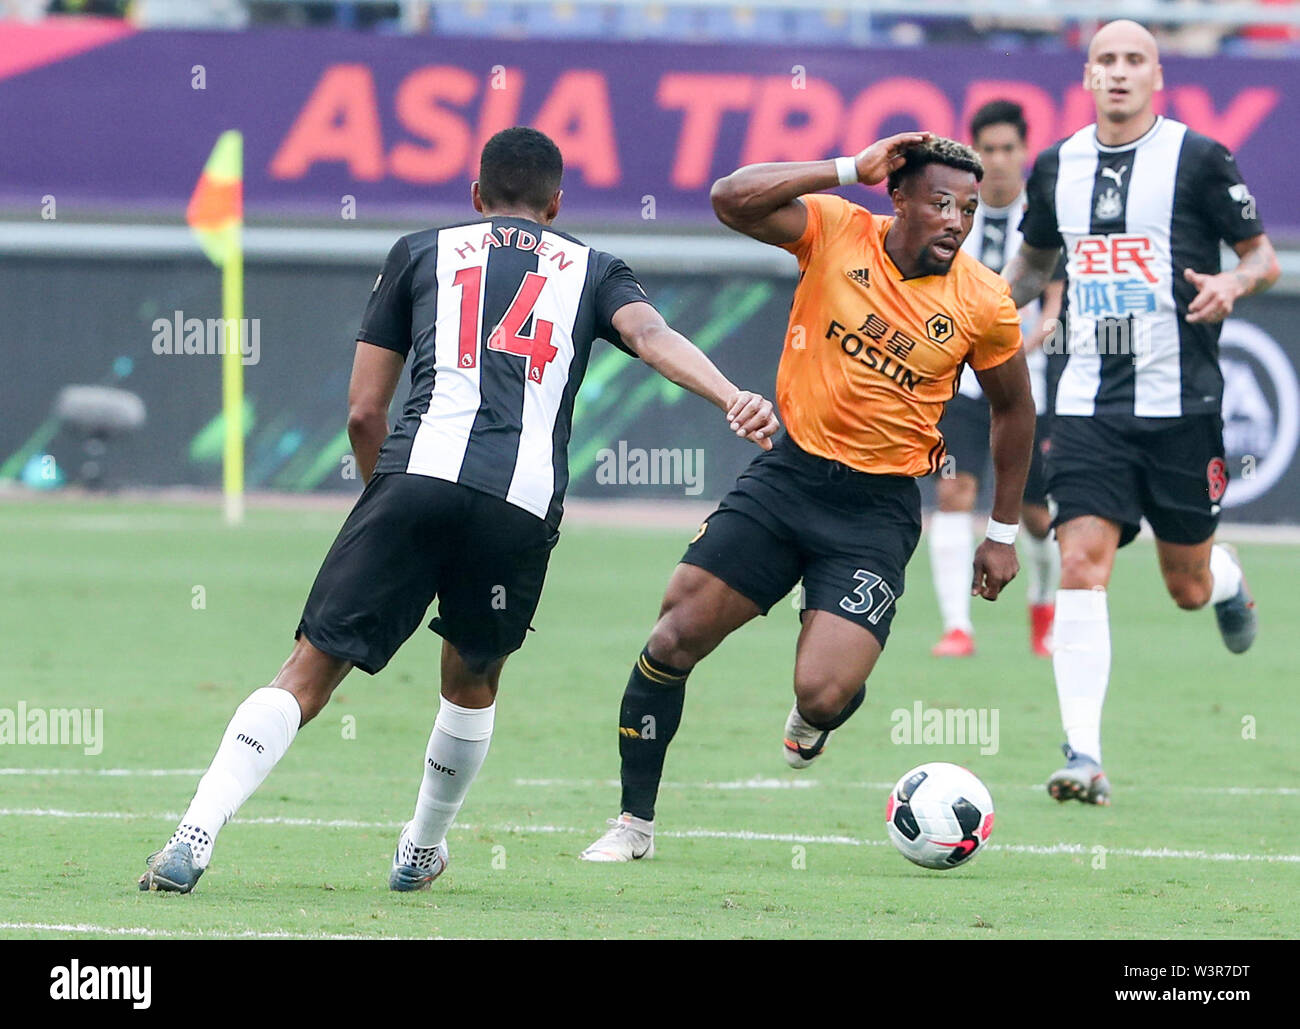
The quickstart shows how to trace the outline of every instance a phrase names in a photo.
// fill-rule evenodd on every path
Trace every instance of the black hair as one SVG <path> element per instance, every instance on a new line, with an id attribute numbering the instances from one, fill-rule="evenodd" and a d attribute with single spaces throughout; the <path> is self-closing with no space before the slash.
<path id="1" fill-rule="evenodd" d="M 560 186 L 563 172 L 562 156 L 556 144 L 545 134 L 529 127 L 512 127 L 496 133 L 485 144 L 481 154 L 478 180 L 481 199 L 486 207 L 522 207 L 539 212 L 545 209 Z"/>
<path id="2" fill-rule="evenodd" d="M 1000 124 L 1008 124 L 1014 128 L 1023 143 L 1027 138 L 1027 125 L 1022 106 L 1014 101 L 999 99 L 984 103 L 973 115 L 970 125 L 971 140 L 976 143 L 981 131 L 990 126 Z"/>
<path id="3" fill-rule="evenodd" d="M 978 184 L 983 178 L 983 165 L 975 151 L 966 145 L 945 137 L 934 137 L 928 142 L 907 148 L 904 152 L 905 163 L 890 173 L 887 180 L 888 191 L 892 194 L 903 182 L 917 174 L 925 167 L 931 164 L 940 164 L 972 173 Z"/>

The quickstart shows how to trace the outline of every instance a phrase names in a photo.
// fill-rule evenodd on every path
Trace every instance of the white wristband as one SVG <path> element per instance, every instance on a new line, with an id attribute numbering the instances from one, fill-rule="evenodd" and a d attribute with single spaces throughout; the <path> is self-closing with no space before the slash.
<path id="1" fill-rule="evenodd" d="M 1019 530 L 1019 523 L 1003 523 L 990 518 L 987 523 L 986 536 L 989 540 L 1004 544 L 1014 544 Z"/>
<path id="2" fill-rule="evenodd" d="M 849 156 L 842 156 L 835 159 L 835 166 L 840 185 L 848 185 L 860 182 L 857 170 L 855 157 Z"/>

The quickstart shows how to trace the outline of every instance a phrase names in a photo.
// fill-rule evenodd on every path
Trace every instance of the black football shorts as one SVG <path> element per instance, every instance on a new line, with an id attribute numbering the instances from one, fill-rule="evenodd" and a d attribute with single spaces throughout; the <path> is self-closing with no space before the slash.
<path id="1" fill-rule="evenodd" d="M 303 635 L 317 648 L 375 675 L 418 627 L 436 596 L 439 614 L 428 626 L 455 647 L 472 671 L 479 672 L 521 647 L 540 599 L 550 552 L 560 537 L 543 520 L 499 498 L 441 479 L 406 473 L 373 474 L 324 560 L 306 603 L 296 636 Z"/>
<path id="2" fill-rule="evenodd" d="M 949 476 L 962 473 L 971 475 L 980 480 L 985 479 L 990 467 L 990 430 L 991 418 L 989 402 L 984 397 L 974 398 L 957 393 L 946 405 L 938 426 L 944 442 L 945 456 L 938 474 Z"/>
<path id="3" fill-rule="evenodd" d="M 1217 414 L 1164 418 L 1143 418 L 1127 415 L 1057 416 L 1053 419 L 1047 465 L 1048 493 L 1057 505 L 1054 527 L 1081 516 L 1099 516 L 1121 526 L 1120 547 L 1128 544 L 1137 534 L 1144 516 L 1160 541 L 1187 545 L 1200 543 L 1215 534 L 1221 503 L 1228 481 L 1222 422 Z"/>
<path id="4" fill-rule="evenodd" d="M 777 438 L 772 450 L 757 455 L 700 529 L 681 562 L 701 567 L 753 602 L 765 613 L 803 581 L 803 609 L 828 611 L 865 627 L 884 646 L 904 583 L 904 571 L 921 533 L 920 491 L 913 477 L 867 474 L 801 450 L 785 433 Z"/>
<path id="5" fill-rule="evenodd" d="M 991 471 L 990 429 L 991 417 L 989 402 L 984 398 L 973 398 L 958 393 L 946 406 L 938 427 L 944 439 L 945 457 L 938 475 L 969 474 L 982 481 Z M 1037 419 L 1034 446 L 1023 498 L 1024 503 L 1046 505 L 1045 451 L 1048 445 L 1050 416 L 1040 415 Z"/>
<path id="6" fill-rule="evenodd" d="M 1051 415 L 1038 415 L 1036 421 L 1036 429 L 1030 465 L 1023 496 L 1023 503 L 1046 506 L 1048 501 L 1046 482 L 1046 456 L 1050 448 L 1050 437 Z"/>

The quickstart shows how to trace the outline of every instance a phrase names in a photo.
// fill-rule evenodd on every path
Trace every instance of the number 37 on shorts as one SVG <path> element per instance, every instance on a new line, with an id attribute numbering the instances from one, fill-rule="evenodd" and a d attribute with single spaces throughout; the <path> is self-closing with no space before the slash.
<path id="1" fill-rule="evenodd" d="M 839 605 L 844 611 L 856 616 L 866 616 L 868 622 L 873 625 L 877 624 L 896 602 L 896 594 L 880 575 L 864 569 L 857 569 L 853 576 L 857 583 L 856 588 L 839 601 Z"/>

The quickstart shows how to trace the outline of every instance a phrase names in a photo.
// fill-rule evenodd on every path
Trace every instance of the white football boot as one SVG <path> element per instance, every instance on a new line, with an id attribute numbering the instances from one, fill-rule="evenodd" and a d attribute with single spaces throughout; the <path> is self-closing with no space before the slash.
<path id="1" fill-rule="evenodd" d="M 808 767 L 824 750 L 834 730 L 822 730 L 809 725 L 800 714 L 796 703 L 793 707 L 785 725 L 783 751 L 786 761 L 792 768 L 801 769 Z"/>
<path id="2" fill-rule="evenodd" d="M 579 855 L 582 860 L 594 862 L 622 862 L 654 858 L 654 823 L 623 812 L 617 819 L 608 819 L 609 830 Z"/>

